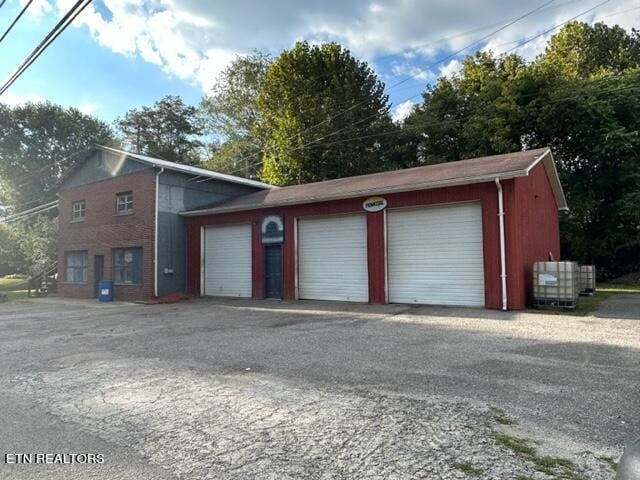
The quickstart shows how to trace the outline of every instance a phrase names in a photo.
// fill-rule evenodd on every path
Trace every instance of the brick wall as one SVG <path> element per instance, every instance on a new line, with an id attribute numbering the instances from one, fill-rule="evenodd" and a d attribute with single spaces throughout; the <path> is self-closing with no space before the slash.
<path id="1" fill-rule="evenodd" d="M 115 300 L 126 301 L 142 300 L 152 298 L 154 291 L 154 251 L 155 193 L 155 169 L 145 170 L 67 189 L 61 189 L 59 193 L 59 219 L 58 254 L 60 278 L 59 287 L 59 295 L 82 298 L 94 298 L 94 259 L 96 255 L 104 255 L 104 278 L 113 280 L 112 269 L 112 250 L 116 248 L 131 247 L 142 247 L 143 279 L 142 285 L 118 285 L 114 287 Z M 87 250 L 88 275 L 86 284 L 66 284 L 65 252 Z M 116 193 L 133 191 L 133 213 L 128 215 L 116 215 Z M 72 202 L 81 200 L 86 202 L 85 222 L 71 223 Z"/>

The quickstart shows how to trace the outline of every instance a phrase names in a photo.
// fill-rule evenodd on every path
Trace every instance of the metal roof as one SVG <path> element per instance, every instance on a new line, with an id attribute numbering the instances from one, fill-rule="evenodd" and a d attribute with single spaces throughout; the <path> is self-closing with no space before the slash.
<path id="1" fill-rule="evenodd" d="M 217 172 L 197 167 L 177 163 L 161 159 L 100 145 L 95 145 L 95 148 L 113 154 L 126 156 L 126 157 L 154 167 L 162 168 L 173 171 L 190 174 L 196 176 L 205 177 L 255 187 L 265 189 L 276 189 L 276 186 L 261 182 L 232 175 Z"/>
<path id="2" fill-rule="evenodd" d="M 567 210 L 567 205 L 550 149 L 541 148 L 531 150 L 417 167 L 292 186 L 258 192 L 238 197 L 200 209 L 181 213 L 187 216 L 191 216 L 268 208 L 373 195 L 428 189 L 484 182 L 527 176 L 532 168 L 542 161 L 559 210 Z"/>

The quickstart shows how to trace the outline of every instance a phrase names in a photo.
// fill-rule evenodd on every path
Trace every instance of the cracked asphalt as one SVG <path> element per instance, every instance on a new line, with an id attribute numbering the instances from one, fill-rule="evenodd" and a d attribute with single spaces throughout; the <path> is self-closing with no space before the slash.
<path id="1" fill-rule="evenodd" d="M 94 302 L 52 298 L 0 304 L 0 478 L 218 479 L 471 478 L 458 465 L 467 462 L 482 471 L 481 478 L 512 479 L 521 474 L 539 480 L 554 478 L 494 440 L 495 431 L 531 440 L 541 454 L 572 459 L 583 478 L 612 479 L 615 473 L 602 457 L 619 458 L 624 445 L 640 435 L 640 296 L 618 296 L 588 317 L 401 305 L 376 306 L 322 302 L 284 302 L 204 299 L 169 305 L 98 304 Z M 102 465 L 15 465 L 4 462 L 5 453 L 99 453 L 105 456 Z M 504 412 L 511 422 L 498 421 L 495 408 Z"/>

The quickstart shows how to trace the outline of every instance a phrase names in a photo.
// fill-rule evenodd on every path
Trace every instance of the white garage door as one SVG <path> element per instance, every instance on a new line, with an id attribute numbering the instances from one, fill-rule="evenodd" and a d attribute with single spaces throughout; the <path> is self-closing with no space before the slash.
<path id="1" fill-rule="evenodd" d="M 221 296 L 250 297 L 252 293 L 251 284 L 251 226 L 247 224 L 235 225 L 206 228 L 204 232 L 204 295 Z"/>
<path id="2" fill-rule="evenodd" d="M 304 299 L 334 300 L 368 302 L 367 246 L 366 241 L 366 222 L 364 214 L 302 219 L 298 220 L 298 290 L 299 298 Z"/>
<path id="3" fill-rule="evenodd" d="M 477 202 L 417 209 L 388 211 L 387 222 L 387 234 L 389 301 L 396 303 L 418 303 L 442 305 L 484 306 L 484 282 L 481 207 Z"/>

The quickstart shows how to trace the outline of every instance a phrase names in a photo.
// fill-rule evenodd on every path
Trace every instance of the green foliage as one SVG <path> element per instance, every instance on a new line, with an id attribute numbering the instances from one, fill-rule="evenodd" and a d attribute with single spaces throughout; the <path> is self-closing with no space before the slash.
<path id="1" fill-rule="evenodd" d="M 205 167 L 218 171 L 231 172 L 253 178 L 257 176 L 259 168 L 258 162 L 262 148 L 261 139 L 251 133 L 256 129 L 259 113 L 256 100 L 271 59 L 265 54 L 257 52 L 247 56 L 239 56 L 222 72 L 210 94 L 203 99 L 200 106 L 203 111 L 208 131 L 218 137 L 218 141 L 213 147 Z"/>
<path id="2" fill-rule="evenodd" d="M 524 439 L 501 433 L 493 433 L 494 440 L 499 444 L 511 450 L 531 462 L 536 470 L 558 480 L 587 480 L 581 473 L 577 471 L 576 466 L 573 462 L 565 458 L 548 456 L 540 456 L 530 442 Z"/>
<path id="3" fill-rule="evenodd" d="M 640 66 L 640 35 L 638 31 L 634 30 L 629 34 L 619 26 L 608 26 L 602 23 L 597 23 L 593 25 L 577 22 L 570 22 L 562 28 L 560 32 L 552 37 L 546 50 L 536 61 L 542 67 L 557 75 L 567 78 L 584 78 L 612 73 L 619 73 L 627 69 Z"/>
<path id="4" fill-rule="evenodd" d="M 388 98 L 384 93 L 384 87 L 367 64 L 354 58 L 349 51 L 334 43 L 312 46 L 305 42 L 299 42 L 290 50 L 283 52 L 269 67 L 257 98 L 259 117 L 255 132 L 263 146 L 263 164 L 260 173 L 261 180 L 280 185 L 287 185 L 317 181 L 383 170 L 392 164 L 386 147 L 387 138 L 378 134 L 393 128 L 388 112 Z"/>
<path id="5" fill-rule="evenodd" d="M 67 108 L 48 103 L 29 103 L 20 106 L 10 107 L 0 103 L 0 205 L 15 205 L 17 212 L 55 199 L 56 188 L 60 177 L 73 168 L 84 159 L 83 155 L 95 143 L 113 145 L 113 135 L 108 125 L 73 108 Z"/>
<path id="6" fill-rule="evenodd" d="M 440 80 L 423 94 L 423 101 L 406 120 L 403 129 L 417 149 L 414 164 L 427 164 L 546 146 L 552 147 L 571 212 L 562 218 L 561 233 L 563 257 L 587 264 L 596 264 L 600 276 L 609 277 L 640 269 L 640 135 L 640 39 L 637 31 L 628 34 L 622 29 L 599 24 L 591 26 L 575 22 L 567 25 L 551 39 L 546 51 L 529 64 L 513 54 L 497 58 L 490 53 L 477 53 L 464 61 L 460 73 Z"/>
<path id="7" fill-rule="evenodd" d="M 15 272 L 31 275 L 38 273 L 56 261 L 57 257 L 56 247 L 57 243 L 57 219 L 45 214 L 42 214 L 23 221 L 6 224 L 0 224 L 0 263 L 5 263 L 12 267 Z"/>
<path id="8" fill-rule="evenodd" d="M 476 467 L 469 461 L 463 462 L 456 462 L 452 464 L 453 467 L 471 476 L 480 476 L 484 473 L 483 469 Z"/>
<path id="9" fill-rule="evenodd" d="M 116 120 L 116 126 L 126 148 L 137 153 L 141 153 L 171 161 L 188 164 L 200 163 L 203 144 L 200 138 L 204 131 L 204 127 L 196 107 L 186 105 L 179 96 L 166 96 L 151 107 L 145 106 L 139 109 L 129 110 L 124 116 Z"/>

